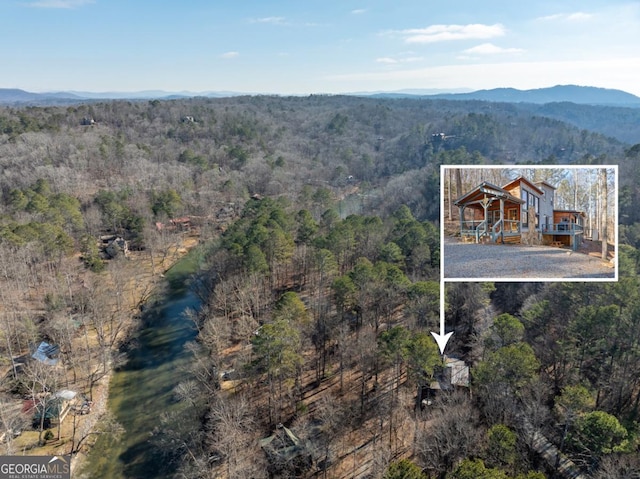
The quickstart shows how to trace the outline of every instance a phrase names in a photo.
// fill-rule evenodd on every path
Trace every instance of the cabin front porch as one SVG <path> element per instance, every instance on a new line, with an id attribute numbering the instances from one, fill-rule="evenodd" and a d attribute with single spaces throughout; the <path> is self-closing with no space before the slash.
<path id="1" fill-rule="evenodd" d="M 459 208 L 460 224 L 460 235 L 463 240 L 469 240 L 477 243 L 484 242 L 502 243 L 513 242 L 520 242 L 522 230 L 522 224 L 520 214 L 520 206 L 525 202 L 514 197 L 503 189 L 485 182 L 467 194 L 458 199 L 455 203 Z M 468 220 L 467 216 L 472 216 Z"/>

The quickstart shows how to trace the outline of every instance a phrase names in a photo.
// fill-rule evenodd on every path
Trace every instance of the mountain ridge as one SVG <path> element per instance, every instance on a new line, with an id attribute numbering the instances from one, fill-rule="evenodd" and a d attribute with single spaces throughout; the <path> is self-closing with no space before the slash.
<path id="1" fill-rule="evenodd" d="M 577 104 L 640 107 L 640 97 L 621 90 L 588 86 L 568 85 L 558 85 L 551 87 L 523 90 L 508 87 L 471 91 L 462 91 L 458 89 L 451 89 L 448 93 L 441 89 L 408 89 L 393 91 L 347 93 L 343 95 L 383 98 L 443 99 L 448 100 L 476 100 L 492 102 L 545 104 L 568 102 Z M 179 98 L 200 97 L 216 98 L 249 95 L 260 95 L 260 93 L 247 93 L 228 91 L 208 91 L 202 92 L 149 90 L 133 92 L 105 92 L 63 91 L 36 93 L 16 88 L 0 88 L 0 104 L 18 105 L 25 104 L 31 105 L 74 102 L 127 99 L 132 100 L 175 99 Z"/>
<path id="2" fill-rule="evenodd" d="M 115 91 L 107 92 L 65 91 L 57 91 L 36 93 L 16 88 L 0 88 L 0 105 L 21 106 L 42 106 L 56 104 L 116 100 L 163 100 L 199 97 L 219 98 L 246 95 L 252 95 L 248 93 L 226 91 L 192 92 L 187 91 L 173 92 L 158 90 L 149 90 L 133 92 L 119 92 Z"/>
<path id="3" fill-rule="evenodd" d="M 328 96 L 351 98 L 366 98 L 374 100 L 421 101 L 425 100 L 465 104 L 469 111 L 480 112 L 490 112 L 505 108 L 565 122 L 579 128 L 603 134 L 629 144 L 640 143 L 640 98 L 626 92 L 592 87 L 578 87 L 569 85 L 536 90 L 519 90 L 508 88 L 472 92 L 440 93 L 430 90 L 403 90 L 392 92 L 354 93 Z M 88 104 L 121 100 L 134 101 L 177 100 L 193 98 L 220 98 L 238 96 L 253 96 L 258 94 L 227 92 L 205 92 L 195 93 L 184 91 L 174 93 L 154 90 L 128 93 L 115 92 L 92 93 L 76 91 L 44 93 L 33 93 L 18 89 L 0 89 L 0 105 L 19 108 L 30 106 L 59 106 Z M 94 95 L 90 99 L 86 95 Z"/>
<path id="4" fill-rule="evenodd" d="M 640 97 L 621 90 L 587 86 L 569 85 L 558 85 L 551 87 L 526 90 L 521 90 L 513 88 L 500 88 L 479 90 L 471 92 L 453 93 L 423 94 L 396 92 L 382 93 L 371 95 L 379 98 L 384 97 L 391 97 L 457 100 L 474 100 L 509 103 L 525 103 L 542 104 L 567 102 L 576 104 L 618 106 L 640 107 Z"/>

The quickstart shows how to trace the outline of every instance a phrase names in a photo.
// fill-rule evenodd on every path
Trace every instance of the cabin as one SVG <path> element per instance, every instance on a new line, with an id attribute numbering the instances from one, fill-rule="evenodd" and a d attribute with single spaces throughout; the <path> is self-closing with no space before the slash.
<path id="1" fill-rule="evenodd" d="M 418 388 L 417 405 L 422 409 L 431 405 L 434 397 L 441 392 L 450 392 L 461 388 L 468 389 L 470 386 L 470 379 L 469 366 L 463 361 L 457 358 L 445 355 L 443 365 L 435 370 L 433 380 L 426 384 Z"/>
<path id="2" fill-rule="evenodd" d="M 309 446 L 306 442 L 297 437 L 293 432 L 282 424 L 278 424 L 274 433 L 270 436 L 261 440 L 260 445 L 267 456 L 269 463 L 270 472 L 274 475 L 284 472 L 294 473 L 295 477 L 299 477 L 306 471 L 312 468 L 313 460 Z"/>
<path id="3" fill-rule="evenodd" d="M 461 238 L 479 243 L 522 243 L 526 240 L 530 245 L 534 241 L 541 245 L 564 246 L 577 250 L 583 240 L 584 232 L 584 213 L 579 211 L 560 210 L 554 208 L 556 187 L 546 182 L 532 182 L 521 176 L 502 186 L 497 186 L 487 182 L 483 182 L 453 202 L 459 209 Z"/>
<path id="4" fill-rule="evenodd" d="M 188 232 L 193 230 L 194 226 L 192 223 L 192 217 L 188 216 L 183 217 L 175 218 L 170 219 L 167 223 L 156 222 L 155 225 L 157 230 L 160 231 L 164 230 L 174 232 Z"/>
<path id="5" fill-rule="evenodd" d="M 45 401 L 40 401 L 35 404 L 33 417 L 32 420 L 34 428 L 39 428 L 41 423 L 47 429 L 61 424 L 69 413 L 76 407 L 76 399 L 77 393 L 69 390 L 62 390 L 55 393 Z"/>
<path id="6" fill-rule="evenodd" d="M 31 357 L 37 361 L 50 366 L 57 366 L 59 359 L 60 348 L 56 345 L 52 345 L 44 341 L 42 341 L 37 347 L 34 351 Z"/>

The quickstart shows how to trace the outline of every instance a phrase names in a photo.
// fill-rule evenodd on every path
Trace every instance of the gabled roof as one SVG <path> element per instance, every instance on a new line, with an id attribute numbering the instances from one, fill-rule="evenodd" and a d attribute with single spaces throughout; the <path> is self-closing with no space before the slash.
<path id="1" fill-rule="evenodd" d="M 522 176 L 520 176 L 503 186 L 503 189 L 507 189 L 517 183 L 521 182 L 525 183 L 540 194 L 544 194 L 544 191 L 542 190 L 537 186 L 533 183 Z"/>
<path id="2" fill-rule="evenodd" d="M 36 359 L 36 360 L 48 365 L 55 365 L 59 362 L 57 358 L 59 351 L 59 347 L 56 345 L 50 345 L 49 343 L 42 341 L 38 347 L 32 355 L 32 358 Z"/>
<path id="3" fill-rule="evenodd" d="M 549 183 L 545 181 L 538 181 L 534 183 L 537 185 L 544 185 L 554 190 L 558 189 L 557 188 Z"/>
<path id="4" fill-rule="evenodd" d="M 306 446 L 290 429 L 279 423 L 276 430 L 272 436 L 260 440 L 260 445 L 266 453 L 272 456 L 288 459 L 306 453 Z"/>
<path id="5" fill-rule="evenodd" d="M 464 361 L 451 357 L 445 356 L 445 366 L 436 375 L 434 379 L 436 379 L 430 383 L 430 389 L 439 390 L 451 390 L 454 386 L 469 387 L 469 368 Z"/>
<path id="6" fill-rule="evenodd" d="M 44 412 L 45 419 L 56 419 L 60 418 L 60 416 L 64 409 L 64 404 L 65 400 L 56 396 L 51 399 L 47 400 L 44 404 L 41 402 L 36 404 L 33 416 L 34 420 L 40 420 Z"/>
<path id="7" fill-rule="evenodd" d="M 456 205 L 466 204 L 471 202 L 480 200 L 486 195 L 490 197 L 503 198 L 513 202 L 524 203 L 524 201 L 511 195 L 507 190 L 487 182 L 482 182 L 482 183 L 467 193 L 458 198 L 454 203 Z"/>

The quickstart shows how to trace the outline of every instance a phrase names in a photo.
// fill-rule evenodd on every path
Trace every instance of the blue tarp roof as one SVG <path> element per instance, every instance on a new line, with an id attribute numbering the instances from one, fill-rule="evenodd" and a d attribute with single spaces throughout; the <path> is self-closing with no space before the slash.
<path id="1" fill-rule="evenodd" d="M 32 355 L 32 359 L 33 358 L 48 365 L 56 365 L 58 361 L 57 356 L 59 352 L 59 347 L 55 345 L 51 345 L 48 343 L 43 341 Z"/>

